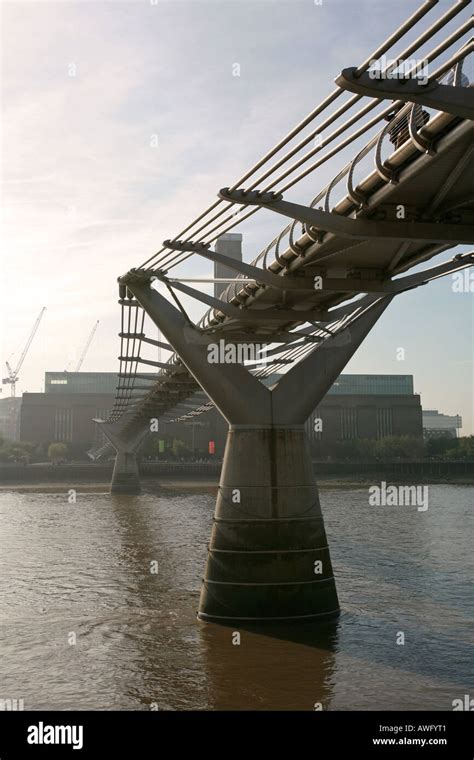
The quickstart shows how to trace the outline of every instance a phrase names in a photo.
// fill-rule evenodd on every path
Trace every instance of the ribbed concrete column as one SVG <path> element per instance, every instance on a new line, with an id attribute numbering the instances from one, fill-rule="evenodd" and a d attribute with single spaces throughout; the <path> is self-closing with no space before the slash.
<path id="1" fill-rule="evenodd" d="M 338 615 L 339 606 L 321 509 L 306 436 L 303 427 L 255 428 L 231 426 L 228 435 L 205 576 L 199 606 L 199 618 L 219 621 L 250 620 L 261 621 L 320 618 Z"/>
<path id="2" fill-rule="evenodd" d="M 111 493 L 139 494 L 141 491 L 137 459 L 136 454 L 128 452 L 117 451 L 111 485 Z"/>

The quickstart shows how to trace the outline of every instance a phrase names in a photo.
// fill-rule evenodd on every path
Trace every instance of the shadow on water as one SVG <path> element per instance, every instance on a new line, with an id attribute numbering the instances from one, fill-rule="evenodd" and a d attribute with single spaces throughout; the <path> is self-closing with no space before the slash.
<path id="1" fill-rule="evenodd" d="M 207 666 L 208 677 L 212 685 L 212 709 L 265 710 L 304 710 L 327 709 L 331 701 L 335 662 L 334 653 L 337 648 L 339 622 L 332 621 L 324 623 L 301 622 L 290 624 L 269 624 L 265 626 L 252 624 L 218 625 L 208 622 L 199 622 L 199 632 Z"/>
<path id="2" fill-rule="evenodd" d="M 209 515 L 203 510 L 199 512 L 192 503 L 193 515 L 179 513 L 168 496 L 157 493 L 152 500 L 143 496 L 110 495 L 111 510 L 121 532 L 120 562 L 125 572 L 129 609 L 123 647 L 131 675 L 122 687 L 127 701 L 139 709 L 208 709 L 212 686 L 209 686 L 198 634 L 196 615 L 200 581 L 206 553 L 204 537 L 209 531 Z M 150 573 L 150 563 L 158 559 L 159 571 L 156 575 Z M 196 551 L 196 544 L 200 543 L 202 535 L 202 552 Z M 182 507 L 185 513 L 189 506 L 183 503 Z"/>

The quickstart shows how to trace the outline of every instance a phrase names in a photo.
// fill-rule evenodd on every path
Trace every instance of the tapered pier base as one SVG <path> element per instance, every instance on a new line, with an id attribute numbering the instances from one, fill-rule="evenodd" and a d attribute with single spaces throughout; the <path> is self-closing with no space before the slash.
<path id="1" fill-rule="evenodd" d="M 139 474 L 136 455 L 133 453 L 118 451 L 116 456 L 111 485 L 111 493 L 138 494 L 141 492 Z"/>
<path id="2" fill-rule="evenodd" d="M 258 621 L 301 620 L 334 616 L 340 611 L 321 509 L 306 436 L 303 427 L 263 427 L 231 426 L 228 435 L 205 576 L 201 594 L 198 617 L 219 622 L 246 620 Z"/>

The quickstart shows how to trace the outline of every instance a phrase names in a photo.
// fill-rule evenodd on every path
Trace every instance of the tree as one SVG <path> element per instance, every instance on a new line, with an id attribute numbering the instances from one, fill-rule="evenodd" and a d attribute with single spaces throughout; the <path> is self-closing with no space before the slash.
<path id="1" fill-rule="evenodd" d="M 6 441 L 2 441 L 0 448 L 0 462 L 6 462 L 13 461 L 13 456 L 10 442 Z"/>
<path id="2" fill-rule="evenodd" d="M 27 463 L 31 460 L 35 445 L 31 443 L 22 441 L 10 441 L 1 439 L 0 448 L 0 462 L 20 462 Z"/>
<path id="3" fill-rule="evenodd" d="M 441 436 L 430 438 L 426 441 L 425 448 L 426 446 L 426 452 L 428 456 L 445 458 L 447 452 L 449 451 L 458 450 L 460 439 L 453 438 L 448 435 L 441 435 Z"/>
<path id="4" fill-rule="evenodd" d="M 168 434 L 158 433 L 147 437 L 142 452 L 142 453 L 145 458 L 150 457 L 153 459 L 166 459 L 169 455 L 173 442 L 173 438 Z M 160 441 L 164 443 L 164 450 L 160 450 Z"/>
<path id="5" fill-rule="evenodd" d="M 458 438 L 454 438 L 450 436 L 444 435 L 433 438 L 429 438 L 426 442 L 426 452 L 428 456 L 440 459 L 458 460 L 474 460 L 474 436 L 463 436 Z"/>
<path id="6" fill-rule="evenodd" d="M 172 446 L 172 452 L 175 457 L 186 457 L 191 453 L 189 448 L 184 441 L 178 439 L 174 439 Z"/>
<path id="7" fill-rule="evenodd" d="M 329 447 L 328 453 L 337 459 L 349 461 L 367 461 L 373 459 L 375 455 L 374 450 L 376 442 L 368 439 L 356 439 L 339 440 Z"/>
<path id="8" fill-rule="evenodd" d="M 458 444 L 455 450 L 457 456 L 461 459 L 474 460 L 474 436 L 472 435 L 470 436 L 465 436 L 455 439 Z"/>
<path id="9" fill-rule="evenodd" d="M 411 460 L 423 457 L 424 452 L 423 439 L 412 436 L 392 436 L 380 439 L 376 443 L 376 453 L 379 459 L 409 459 Z"/>
<path id="10" fill-rule="evenodd" d="M 48 453 L 48 457 L 52 462 L 57 464 L 60 460 L 66 460 L 68 451 L 66 444 L 58 442 L 49 444 Z"/>

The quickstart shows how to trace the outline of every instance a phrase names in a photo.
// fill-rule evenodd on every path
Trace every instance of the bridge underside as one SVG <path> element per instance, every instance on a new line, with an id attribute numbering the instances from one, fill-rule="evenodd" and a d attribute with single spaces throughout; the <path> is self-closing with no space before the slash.
<path id="1" fill-rule="evenodd" d="M 281 214 L 291 219 L 286 229 L 250 264 L 236 261 L 210 249 L 215 227 L 195 240 L 166 240 L 160 253 L 119 279 L 122 326 L 121 385 L 116 406 L 102 429 L 118 453 L 111 490 L 131 493 L 140 490 L 135 454 L 153 419 L 173 413 L 200 388 L 230 423 L 198 616 L 220 622 L 323 618 L 338 614 L 339 605 L 315 478 L 303 426 L 395 295 L 472 265 L 474 253 L 463 254 L 434 267 L 399 278 L 400 274 L 459 244 L 474 243 L 474 175 L 472 171 L 474 116 L 472 89 L 465 97 L 460 91 L 463 80 L 461 61 L 472 52 L 472 42 L 453 57 L 452 90 L 434 80 L 410 102 L 408 87 L 375 86 L 371 77 L 360 77 L 368 63 L 357 72 L 346 70 L 338 80 L 339 86 L 374 98 L 397 99 L 366 124 L 370 131 L 377 121 L 388 122 L 307 207 L 289 202 L 264 182 L 270 171 L 247 190 L 236 185 L 219 192 L 220 201 L 267 212 Z M 169 270 L 194 254 L 236 271 L 236 278 L 217 299 L 168 275 Z M 252 366 L 208 362 L 208 348 L 220 341 L 266 345 L 271 359 L 262 371 L 260 359 Z M 210 307 L 197 325 L 192 322 L 179 299 L 182 293 Z M 173 352 L 167 363 L 141 358 L 139 346 L 145 342 Z M 147 339 L 142 328 L 146 313 L 168 342 Z M 356 184 L 353 171 L 373 151 L 374 169 Z M 463 0 L 424 35 L 426 41 L 468 4 Z M 415 103 L 444 107 L 419 121 Z M 347 192 L 334 206 L 330 198 L 338 182 L 346 181 Z M 274 387 L 262 383 L 276 370 L 288 370 Z M 449 38 L 451 45 L 473 27 L 470 20 Z M 214 214 L 214 205 L 183 232 L 212 212 L 208 225 L 227 210 Z M 155 290 L 154 279 L 166 287 L 174 303 Z M 137 374 L 139 362 L 153 366 L 153 374 Z M 381 155 L 388 139 L 394 145 L 385 161 Z M 362 108 L 357 119 L 362 120 L 369 111 Z M 124 328 L 124 309 L 128 314 L 128 328 Z M 429 54 L 434 61 L 441 47 Z M 437 79 L 449 69 L 447 61 Z M 342 131 L 358 121 L 353 117 Z M 321 148 L 309 151 L 305 161 Z"/>

